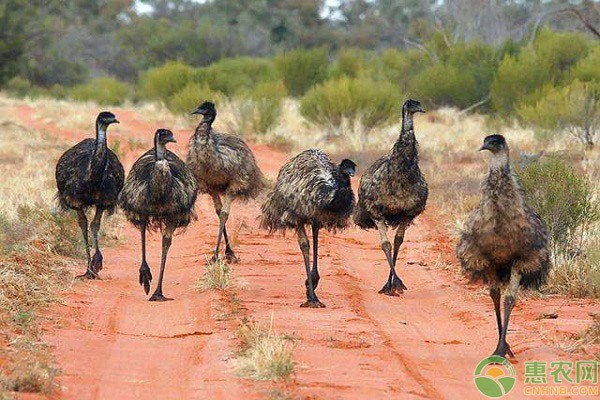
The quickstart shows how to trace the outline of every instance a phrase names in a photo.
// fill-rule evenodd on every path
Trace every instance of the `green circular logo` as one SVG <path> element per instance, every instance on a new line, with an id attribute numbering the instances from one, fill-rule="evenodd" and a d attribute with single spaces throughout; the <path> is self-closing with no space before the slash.
<path id="1" fill-rule="evenodd" d="M 503 357 L 497 356 L 491 356 L 481 361 L 477 366 L 474 372 L 474 381 L 477 388 L 483 395 L 492 398 L 499 398 L 508 394 L 514 387 L 516 380 L 516 371 L 510 362 Z"/>

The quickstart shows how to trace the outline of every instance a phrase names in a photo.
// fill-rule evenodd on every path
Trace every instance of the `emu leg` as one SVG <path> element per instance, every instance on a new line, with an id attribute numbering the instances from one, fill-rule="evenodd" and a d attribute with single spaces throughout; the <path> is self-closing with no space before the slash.
<path id="1" fill-rule="evenodd" d="M 318 308 L 322 308 L 326 306 L 319 301 L 315 293 L 313 281 L 311 276 L 309 255 L 310 247 L 306 232 L 304 226 L 300 225 L 297 229 L 298 240 L 300 249 L 302 251 L 307 278 L 308 285 L 307 286 L 307 301 L 299 306 L 301 307 Z"/>
<path id="2" fill-rule="evenodd" d="M 172 300 L 172 299 L 165 297 L 162 292 L 162 287 L 163 279 L 166 263 L 167 254 L 172 242 L 172 236 L 175 228 L 167 226 L 163 234 L 162 245 L 161 266 L 158 281 L 157 287 L 155 291 L 149 300 L 150 301 L 163 301 Z"/>
<path id="3" fill-rule="evenodd" d="M 142 261 L 139 271 L 139 282 L 141 286 L 143 286 L 145 292 L 147 296 L 150 289 L 150 283 L 152 279 L 151 271 L 147 263 L 146 258 L 146 222 L 144 222 L 140 228 L 141 234 Z"/>
<path id="4" fill-rule="evenodd" d="M 99 208 L 96 208 L 96 212 L 92 221 L 90 228 L 92 233 L 95 250 L 94 254 L 91 261 L 90 268 L 93 271 L 97 274 L 103 267 L 103 258 L 99 246 L 98 236 L 101 224 L 103 209 Z"/>
<path id="5" fill-rule="evenodd" d="M 500 291 L 500 287 L 495 283 L 490 286 L 490 296 L 493 300 L 498 330 L 498 336 L 500 341 L 502 333 L 502 320 L 500 306 L 500 298 L 501 296 Z"/>
<path id="6" fill-rule="evenodd" d="M 229 214 L 232 200 L 227 194 L 224 198 L 223 204 L 218 194 L 212 195 L 215 207 L 220 223 L 215 252 L 210 262 L 215 262 L 219 256 L 219 249 L 222 237 L 224 237 L 226 246 L 225 251 L 225 257 L 228 262 L 233 263 L 239 262 L 239 259 L 235 255 L 230 245 L 226 229 L 226 224 Z"/>
<path id="7" fill-rule="evenodd" d="M 320 227 L 318 223 L 314 222 L 312 224 L 313 248 L 313 263 L 312 268 L 310 274 L 312 279 L 313 285 L 313 289 L 317 289 L 320 278 L 318 270 L 318 234 Z M 305 285 L 307 289 L 307 297 L 308 295 L 308 280 L 309 279 L 305 280 Z"/>
<path id="8" fill-rule="evenodd" d="M 395 272 L 399 250 L 403 242 L 406 228 L 407 224 L 403 222 L 397 228 L 394 240 L 393 258 L 393 262 L 394 268 L 390 270 L 390 273 L 388 277 L 388 283 L 385 284 L 388 285 L 393 289 L 399 291 L 400 294 L 405 290 L 407 290 L 407 288 L 402 281 Z"/>
<path id="9" fill-rule="evenodd" d="M 508 326 L 511 312 L 515 304 L 518 294 L 521 278 L 521 274 L 512 270 L 508 287 L 505 294 L 504 307 L 504 316 L 502 329 L 497 347 L 493 354 L 504 357 L 508 354 L 513 359 L 514 355 L 506 341 Z"/>
<path id="10" fill-rule="evenodd" d="M 402 293 L 403 289 L 402 288 L 403 285 L 397 287 L 393 285 L 395 276 L 401 284 L 401 280 L 396 275 L 392 253 L 392 248 L 387 236 L 387 228 L 384 221 L 376 221 L 377 226 L 381 237 L 381 246 L 383 251 L 386 256 L 390 270 L 387 282 L 378 293 L 393 296 L 397 296 Z"/>
<path id="11" fill-rule="evenodd" d="M 76 276 L 76 278 L 93 279 L 99 279 L 98 274 L 91 269 L 91 259 L 89 242 L 88 237 L 88 223 L 86 215 L 83 210 L 77 210 L 78 216 L 78 220 L 79 226 L 82 232 L 86 252 L 87 260 L 87 268 L 85 273 L 81 275 Z"/>

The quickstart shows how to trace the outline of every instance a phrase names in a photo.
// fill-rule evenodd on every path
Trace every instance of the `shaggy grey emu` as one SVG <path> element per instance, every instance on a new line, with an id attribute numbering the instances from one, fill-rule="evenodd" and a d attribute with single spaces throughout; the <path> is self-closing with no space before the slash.
<path id="1" fill-rule="evenodd" d="M 482 278 L 490 284 L 490 295 L 493 301 L 496 315 L 499 338 L 497 347 L 493 354 L 503 356 L 507 354 L 514 357 L 506 338 L 510 315 L 517 298 L 519 286 L 536 288 L 544 283 L 551 266 L 546 228 L 542 220 L 525 202 L 521 187 L 512 173 L 509 162 L 509 148 L 504 138 L 500 135 L 491 135 L 486 137 L 480 150 L 488 150 L 492 153 L 489 173 L 482 185 L 482 197 L 479 205 L 469 216 L 456 249 L 464 272 L 474 279 Z M 502 320 L 500 308 L 500 286 L 508 282 L 504 303 L 504 319 Z"/>
<path id="2" fill-rule="evenodd" d="M 118 158 L 107 146 L 107 127 L 114 123 L 119 123 L 114 114 L 107 112 L 101 112 L 96 119 L 96 139 L 87 138 L 65 152 L 57 162 L 55 176 L 58 189 L 57 198 L 62 209 L 66 210 L 72 209 L 77 211 L 79 224 L 84 239 L 87 258 L 87 270 L 81 277 L 92 279 L 99 278 L 98 273 L 102 268 L 103 258 L 99 248 L 98 237 L 103 212 L 106 211 L 109 215 L 113 213 L 117 204 L 118 196 L 123 186 L 124 178 L 124 170 Z M 90 226 L 92 232 L 95 251 L 92 259 L 90 255 L 90 248 L 88 238 L 88 222 L 85 211 L 93 205 L 96 209 L 95 215 Z"/>
<path id="3" fill-rule="evenodd" d="M 162 286 L 167 254 L 172 241 L 172 236 L 176 229 L 186 227 L 194 216 L 194 205 L 197 194 L 197 188 L 195 179 L 182 160 L 172 152 L 166 149 L 166 143 L 175 142 L 172 132 L 166 129 L 158 129 L 155 134 L 154 143 L 154 148 L 142 155 L 133 165 L 119 198 L 119 202 L 128 220 L 141 231 L 142 261 L 139 273 L 139 281 L 148 295 L 152 278 L 150 269 L 146 261 L 146 251 L 145 234 L 147 229 L 154 230 L 160 229 L 163 235 L 162 246 L 161 268 L 157 287 L 149 301 L 162 301 L 169 300 L 162 294 Z"/>
<path id="4" fill-rule="evenodd" d="M 257 165 L 253 153 L 244 141 L 240 137 L 215 132 L 211 127 L 217 115 L 215 105 L 210 102 L 203 102 L 192 114 L 201 114 L 203 117 L 190 140 L 187 160 L 187 164 L 195 177 L 200 193 L 207 193 L 212 197 L 219 220 L 219 227 L 216 245 L 212 261 L 216 260 L 219 256 L 220 243 L 223 236 L 225 240 L 225 259 L 232 263 L 239 262 L 230 245 L 226 229 L 226 223 L 228 219 L 232 202 L 236 199 L 248 200 L 256 197 L 266 187 L 264 177 Z"/>
<path id="5" fill-rule="evenodd" d="M 313 308 L 326 307 L 316 296 L 315 291 L 319 281 L 318 265 L 318 233 L 321 227 L 330 231 L 345 228 L 352 213 L 355 201 L 351 186 L 350 177 L 354 175 L 356 165 L 350 160 L 344 158 L 338 167 L 332 162 L 327 154 L 317 149 L 309 149 L 292 158 L 280 170 L 275 187 L 262 206 L 262 227 L 271 231 L 280 231 L 284 232 L 288 229 L 296 229 L 299 245 L 303 254 L 307 277 L 305 284 L 307 291 L 307 301 L 300 306 Z M 305 228 L 309 223 L 312 227 L 313 245 L 313 266 L 310 270 L 309 252 L 310 247 Z"/>
<path id="6" fill-rule="evenodd" d="M 428 192 L 427 184 L 419 168 L 418 159 L 418 145 L 414 134 L 413 121 L 413 115 L 418 112 L 424 112 L 420 102 L 410 99 L 403 104 L 402 111 L 402 129 L 399 137 L 392 149 L 391 154 L 384 156 L 373 163 L 361 178 L 358 194 L 359 198 L 354 217 L 355 223 L 363 229 L 378 228 L 381 238 L 381 246 L 386 256 L 390 270 L 387 282 L 379 292 L 386 295 L 395 296 L 401 293 L 407 288 L 397 274 L 395 268 L 399 250 L 404 238 L 405 230 L 415 217 L 419 215 L 425 208 Z M 388 226 L 397 227 L 394 242 L 393 254 L 387 235 Z"/>

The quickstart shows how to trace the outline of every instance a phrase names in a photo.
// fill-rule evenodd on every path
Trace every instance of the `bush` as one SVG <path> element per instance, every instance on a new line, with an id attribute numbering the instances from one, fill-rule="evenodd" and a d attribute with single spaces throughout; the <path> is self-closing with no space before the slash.
<path id="1" fill-rule="evenodd" d="M 425 69 L 414 78 L 410 85 L 410 90 L 411 94 L 428 105 L 441 106 L 455 106 L 460 108 L 464 108 L 482 99 L 477 92 L 477 83 L 473 75 L 466 73 L 462 70 L 449 65 L 445 65 L 440 63 Z"/>
<path id="2" fill-rule="evenodd" d="M 183 89 L 191 81 L 194 74 L 194 68 L 186 64 L 179 62 L 169 62 L 159 67 L 152 68 L 142 75 L 140 83 L 140 94 L 142 98 L 152 100 L 160 100 L 165 102 L 175 93 Z"/>
<path id="3" fill-rule="evenodd" d="M 383 77 L 395 85 L 399 85 L 401 93 L 407 90 L 413 77 L 419 73 L 423 69 L 434 64 L 426 52 L 417 50 L 410 50 L 401 52 L 395 49 L 388 49 L 381 55 L 382 71 Z"/>
<path id="4" fill-rule="evenodd" d="M 362 76 L 366 71 L 374 69 L 372 64 L 375 60 L 374 54 L 369 51 L 356 48 L 347 48 L 339 51 L 336 58 L 336 62 L 329 73 L 329 78 L 338 78 L 345 76 L 352 78 L 356 78 Z"/>
<path id="5" fill-rule="evenodd" d="M 543 161 L 530 163 L 519 172 L 519 179 L 524 190 L 527 202 L 542 218 L 546 222 L 552 247 L 555 255 L 577 252 L 583 236 L 588 233 L 591 223 L 600 219 L 600 209 L 598 202 L 594 199 L 593 186 L 586 178 L 578 174 L 572 166 L 556 158 L 550 158 Z"/>
<path id="6" fill-rule="evenodd" d="M 570 79 L 574 80 L 578 80 L 582 82 L 589 82 L 600 88 L 600 68 L 597 67 L 600 65 L 600 46 L 596 46 L 587 56 L 574 65 L 570 72 Z"/>
<path id="7" fill-rule="evenodd" d="M 267 59 L 244 57 L 238 57 L 221 60 L 207 67 L 197 69 L 193 74 L 193 81 L 200 83 L 205 84 L 214 90 L 219 91 L 229 96 L 231 96 L 242 91 L 251 89 L 261 82 L 273 81 L 278 79 L 277 72 L 272 61 Z"/>
<path id="8" fill-rule="evenodd" d="M 5 90 L 12 96 L 20 98 L 23 98 L 27 96 L 33 85 L 26 79 L 19 76 L 15 76 L 8 81 L 4 87 Z"/>
<path id="9" fill-rule="evenodd" d="M 86 83 L 75 86 L 69 92 L 72 99 L 80 101 L 94 101 L 101 105 L 119 105 L 125 102 L 125 100 L 131 95 L 131 89 L 129 85 L 109 77 L 101 77 L 93 79 Z"/>
<path id="10" fill-rule="evenodd" d="M 329 62 L 325 48 L 318 48 L 314 49 L 299 49 L 284 53 L 276 57 L 275 63 L 289 94 L 296 97 L 301 96 L 307 92 L 309 88 L 325 80 L 326 74 Z"/>
<path id="11" fill-rule="evenodd" d="M 395 86 L 387 82 L 377 82 L 367 79 L 357 79 L 344 78 L 328 81 L 311 89 L 301 100 L 300 112 L 305 118 L 320 124 L 340 126 L 344 118 L 352 121 L 359 119 L 366 128 L 370 128 L 392 122 L 398 117 L 400 110 L 400 96 Z"/>
<path id="12" fill-rule="evenodd" d="M 255 87 L 250 96 L 253 102 L 254 106 L 252 117 L 252 127 L 255 134 L 263 134 L 267 132 L 277 124 L 281 116 L 282 102 L 286 95 L 286 91 L 282 82 L 264 82 Z"/>
<path id="13" fill-rule="evenodd" d="M 176 114 L 189 115 L 202 101 L 211 101 L 216 102 L 223 98 L 222 93 L 211 90 L 208 86 L 197 83 L 191 82 L 178 91 L 173 94 L 167 99 L 166 104 L 167 108 L 173 113 Z"/>
<path id="14" fill-rule="evenodd" d="M 582 83 L 576 80 L 566 87 L 546 87 L 542 98 L 532 105 L 521 105 L 517 111 L 519 115 L 526 123 L 538 126 L 548 133 L 555 134 L 566 130 L 586 145 L 590 147 L 594 145 L 596 133 L 600 128 L 600 109 L 599 92 L 589 83 Z"/>
<path id="15" fill-rule="evenodd" d="M 538 34 L 533 44 L 533 50 L 550 68 L 551 74 L 555 79 L 561 81 L 563 73 L 588 53 L 590 45 L 589 41 L 582 33 L 568 32 L 555 32 L 547 28 L 543 28 Z M 530 49 L 525 50 L 530 52 Z"/>
<path id="16" fill-rule="evenodd" d="M 517 102 L 524 104 L 530 104 L 536 101 L 540 96 L 539 90 L 545 83 L 552 83 L 550 67 L 533 52 L 525 51 L 517 57 L 509 56 L 505 56 L 500 65 L 497 73 L 491 87 L 491 97 L 493 108 L 501 114 L 507 115 L 514 111 Z"/>

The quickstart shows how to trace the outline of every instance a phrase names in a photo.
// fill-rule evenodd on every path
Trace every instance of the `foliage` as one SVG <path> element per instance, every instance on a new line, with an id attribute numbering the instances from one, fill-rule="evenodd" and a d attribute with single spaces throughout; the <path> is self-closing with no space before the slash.
<path id="1" fill-rule="evenodd" d="M 140 83 L 140 94 L 142 98 L 152 100 L 160 100 L 164 102 L 177 92 L 183 89 L 192 79 L 195 70 L 189 65 L 179 62 L 168 62 L 159 67 L 151 68 L 143 74 Z"/>
<path id="2" fill-rule="evenodd" d="M 211 101 L 216 102 L 223 98 L 222 93 L 211 90 L 208 86 L 192 82 L 187 84 L 180 90 L 175 92 L 167 99 L 166 104 L 167 108 L 174 114 L 189 115 L 202 101 Z"/>
<path id="3" fill-rule="evenodd" d="M 559 254 L 567 254 L 578 251 L 582 238 L 589 232 L 590 224 L 600 219 L 600 206 L 594 196 L 593 185 L 584 177 L 578 174 L 572 166 L 563 161 L 556 158 L 549 158 L 542 161 L 530 163 L 519 172 L 519 179 L 524 190 L 527 202 L 542 218 L 546 223 L 555 256 Z"/>
<path id="4" fill-rule="evenodd" d="M 307 92 L 312 86 L 321 82 L 325 79 L 329 61 L 327 57 L 327 52 L 325 48 L 316 48 L 314 49 L 299 49 L 283 53 L 276 57 L 275 62 L 278 70 L 283 80 L 285 86 L 289 94 L 296 97 L 301 96 Z"/>
<path id="5" fill-rule="evenodd" d="M 549 66 L 552 76 L 558 80 L 562 79 L 562 74 L 568 70 L 573 65 L 587 54 L 590 46 L 589 40 L 582 33 L 568 32 L 556 32 L 544 27 L 538 34 L 533 44 L 533 51 Z"/>
<path id="6" fill-rule="evenodd" d="M 128 84 L 121 82 L 109 77 L 101 77 L 90 80 L 86 83 L 75 86 L 69 92 L 72 98 L 79 101 L 93 101 L 101 105 L 120 105 L 124 103 L 126 99 L 130 98 L 131 88 Z"/>
<path id="7" fill-rule="evenodd" d="M 422 51 L 416 50 L 411 50 L 401 51 L 394 49 L 388 49 L 382 53 L 380 58 L 382 65 L 382 73 L 385 79 L 395 85 L 399 85 L 401 92 L 407 91 L 412 78 L 416 75 L 423 69 L 434 64 L 428 54 Z"/>
<path id="8" fill-rule="evenodd" d="M 219 91 L 229 96 L 231 96 L 241 91 L 250 89 L 260 83 L 270 81 L 277 80 L 277 72 L 272 60 L 246 57 L 223 59 L 206 67 L 194 71 L 192 79 L 197 82 L 205 84 L 214 90 Z"/>
<path id="9" fill-rule="evenodd" d="M 600 46 L 595 46 L 586 57 L 579 60 L 572 68 L 569 74 L 571 79 L 576 79 L 583 82 L 589 82 L 596 86 L 600 90 L 600 68 L 597 67 L 600 65 Z"/>
<path id="10" fill-rule="evenodd" d="M 517 111 L 520 117 L 526 122 L 537 126 L 553 134 L 559 133 L 566 130 L 587 146 L 593 146 L 597 132 L 600 128 L 600 93 L 589 83 L 583 83 L 576 80 L 567 86 L 563 87 L 547 87 L 543 92 L 543 97 L 532 105 L 521 105 Z"/>
<path id="11" fill-rule="evenodd" d="M 252 115 L 252 127 L 255 134 L 262 134 L 266 133 L 276 125 L 280 119 L 282 108 L 282 102 L 286 95 L 286 91 L 282 82 L 265 82 L 256 86 L 251 93 L 250 96 L 253 102 L 254 108 Z"/>
<path id="12" fill-rule="evenodd" d="M 419 99 L 428 105 L 443 106 L 455 106 L 464 108 L 474 103 L 480 99 L 476 93 L 476 83 L 475 79 L 472 75 L 466 74 L 458 68 L 440 63 L 432 66 L 424 70 L 414 78 L 410 85 L 410 94 Z"/>

